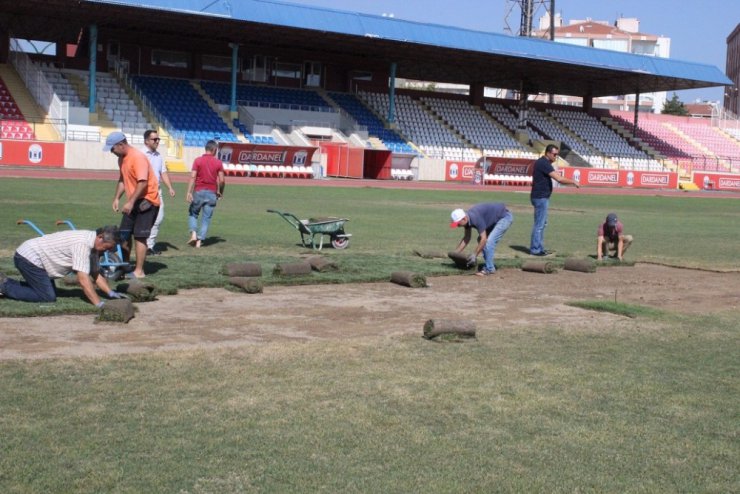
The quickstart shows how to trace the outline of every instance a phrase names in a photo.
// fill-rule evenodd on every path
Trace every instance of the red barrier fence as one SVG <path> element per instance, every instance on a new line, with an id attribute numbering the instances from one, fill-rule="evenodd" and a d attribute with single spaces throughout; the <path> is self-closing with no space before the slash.
<path id="1" fill-rule="evenodd" d="M 56 142 L 47 142 L 24 140 L 0 140 L 0 165 L 27 166 L 54 167 L 64 167 L 65 163 L 65 144 Z"/>

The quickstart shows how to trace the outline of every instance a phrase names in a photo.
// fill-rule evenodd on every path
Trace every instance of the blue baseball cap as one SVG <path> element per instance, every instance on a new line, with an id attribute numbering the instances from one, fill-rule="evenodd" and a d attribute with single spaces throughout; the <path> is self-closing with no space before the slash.
<path id="1" fill-rule="evenodd" d="M 124 133 L 117 131 L 111 133 L 107 136 L 103 150 L 105 152 L 109 152 L 113 146 L 127 139 Z"/>

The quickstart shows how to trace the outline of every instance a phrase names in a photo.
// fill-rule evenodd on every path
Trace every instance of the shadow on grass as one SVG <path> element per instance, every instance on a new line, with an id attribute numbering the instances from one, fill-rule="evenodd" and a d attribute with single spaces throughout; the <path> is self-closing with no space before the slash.
<path id="1" fill-rule="evenodd" d="M 528 254 L 529 254 L 530 250 L 528 246 L 518 245 L 511 245 L 509 246 L 512 250 Z"/>
<path id="2" fill-rule="evenodd" d="M 206 247 L 226 242 L 226 240 L 220 237 L 207 237 L 201 242 L 202 247 Z"/>
<path id="3" fill-rule="evenodd" d="M 154 247 L 155 247 L 155 250 L 160 252 L 161 253 L 167 252 L 170 250 L 178 251 L 181 249 L 178 246 L 169 242 L 157 242 Z"/>

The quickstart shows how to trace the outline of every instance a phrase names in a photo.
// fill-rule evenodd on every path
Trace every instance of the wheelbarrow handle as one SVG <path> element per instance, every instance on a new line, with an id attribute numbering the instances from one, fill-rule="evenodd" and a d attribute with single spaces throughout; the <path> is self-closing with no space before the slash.
<path id="1" fill-rule="evenodd" d="M 20 219 L 16 221 L 18 225 L 20 225 L 24 224 L 29 226 L 31 228 L 42 237 L 44 234 L 42 230 L 35 225 L 32 221 L 24 219 Z"/>
<path id="2" fill-rule="evenodd" d="M 67 219 L 65 220 L 56 220 L 55 224 L 58 226 L 64 224 L 66 224 L 71 230 L 75 230 L 76 229 L 74 225 L 71 220 Z"/>

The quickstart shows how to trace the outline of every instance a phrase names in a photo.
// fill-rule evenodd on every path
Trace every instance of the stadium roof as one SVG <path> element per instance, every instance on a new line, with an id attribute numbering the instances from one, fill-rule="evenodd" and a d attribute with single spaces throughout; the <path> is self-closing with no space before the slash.
<path id="1" fill-rule="evenodd" d="M 229 54 L 228 43 L 240 43 L 248 53 L 279 56 L 290 61 L 314 60 L 322 53 L 322 60 L 342 62 L 360 70 L 387 70 L 392 62 L 397 63 L 397 77 L 428 81 L 473 84 L 512 89 L 523 89 L 529 93 L 549 93 L 592 97 L 698 88 L 733 84 L 718 68 L 710 65 L 582 47 L 529 38 L 525 38 L 371 15 L 264 0 L 0 0 L 0 26 L 16 38 L 47 39 L 52 36 L 69 43 L 77 43 L 89 24 L 96 23 L 100 36 L 131 43 L 164 48 L 188 49 L 202 53 Z"/>

